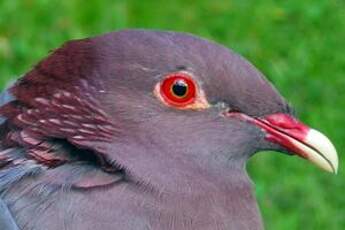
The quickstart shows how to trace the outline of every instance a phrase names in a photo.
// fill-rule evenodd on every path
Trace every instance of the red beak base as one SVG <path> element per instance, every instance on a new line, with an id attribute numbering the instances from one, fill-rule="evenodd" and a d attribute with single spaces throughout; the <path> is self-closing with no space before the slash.
<path id="1" fill-rule="evenodd" d="M 273 114 L 260 118 L 254 118 L 242 113 L 228 113 L 228 117 L 236 117 L 253 124 L 260 128 L 266 135 L 265 137 L 267 141 L 278 144 L 288 151 L 293 153 L 312 162 L 323 169 L 330 172 L 337 173 L 338 163 L 338 157 L 334 146 L 326 136 L 302 123 L 290 115 L 281 113 Z"/>

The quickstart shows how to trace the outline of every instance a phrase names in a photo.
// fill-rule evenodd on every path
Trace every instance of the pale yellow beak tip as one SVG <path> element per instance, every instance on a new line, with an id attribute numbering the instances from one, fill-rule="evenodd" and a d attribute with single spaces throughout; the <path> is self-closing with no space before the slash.
<path id="1" fill-rule="evenodd" d="M 332 173 L 337 174 L 338 170 L 338 161 L 339 163 L 337 151 L 332 143 L 325 135 L 318 131 L 313 129 L 310 129 L 306 137 L 305 142 L 309 147 L 306 147 L 305 152 L 308 159 L 319 167 L 327 171 Z"/>

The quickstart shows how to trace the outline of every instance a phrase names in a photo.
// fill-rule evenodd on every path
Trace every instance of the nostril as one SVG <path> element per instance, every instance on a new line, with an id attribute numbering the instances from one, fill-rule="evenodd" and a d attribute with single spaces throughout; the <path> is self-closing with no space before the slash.
<path id="1" fill-rule="evenodd" d="M 230 116 L 236 114 L 241 114 L 241 111 L 238 109 L 229 105 L 228 103 L 224 102 L 218 102 L 213 106 L 215 107 L 220 111 L 221 115 L 226 116 Z"/>
<path id="2" fill-rule="evenodd" d="M 241 111 L 239 109 L 235 108 L 229 108 L 228 113 L 241 113 Z"/>

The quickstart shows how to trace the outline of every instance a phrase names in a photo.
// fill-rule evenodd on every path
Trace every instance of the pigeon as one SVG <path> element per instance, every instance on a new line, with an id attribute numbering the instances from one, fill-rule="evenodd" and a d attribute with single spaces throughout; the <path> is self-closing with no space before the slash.
<path id="1" fill-rule="evenodd" d="M 326 136 L 302 123 L 294 115 L 293 109 L 261 72 L 244 58 L 223 46 L 190 34 L 178 32 L 133 29 L 113 32 L 90 38 L 69 41 L 53 51 L 5 91 L 0 97 L 0 229 L 18 229 L 53 230 L 62 229 L 85 230 L 89 229 L 154 230 L 220 230 L 263 229 L 264 226 L 253 191 L 253 184 L 245 169 L 247 160 L 257 152 L 271 150 L 301 157 L 330 172 L 337 173 L 338 157 L 334 146 Z"/>

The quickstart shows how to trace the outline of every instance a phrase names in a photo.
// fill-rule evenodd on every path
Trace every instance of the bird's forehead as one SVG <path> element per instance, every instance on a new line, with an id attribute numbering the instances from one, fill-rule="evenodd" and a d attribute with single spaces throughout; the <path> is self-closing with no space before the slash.
<path id="1" fill-rule="evenodd" d="M 251 115 L 259 116 L 279 112 L 288 112 L 288 105 L 274 88 L 256 68 L 246 60 L 225 47 L 217 44 L 188 34 L 169 32 L 147 31 L 135 31 L 125 31 L 109 34 L 99 38 L 99 44 L 102 44 L 100 52 L 106 52 L 112 56 L 111 63 L 113 71 L 114 81 L 118 84 L 130 85 L 142 91 L 151 92 L 155 84 L 171 72 L 185 71 L 190 73 L 204 91 L 210 103 L 225 102 L 235 109 Z"/>

